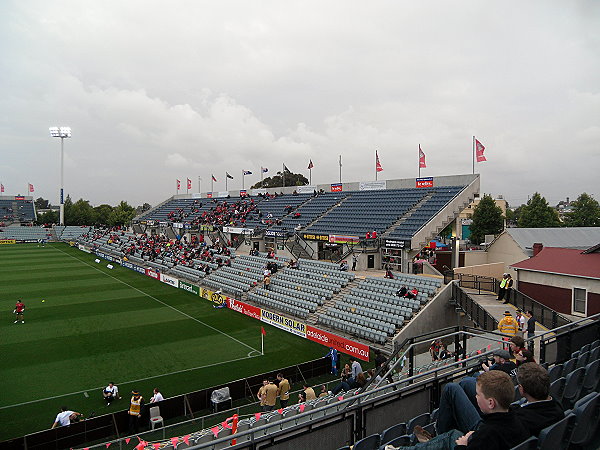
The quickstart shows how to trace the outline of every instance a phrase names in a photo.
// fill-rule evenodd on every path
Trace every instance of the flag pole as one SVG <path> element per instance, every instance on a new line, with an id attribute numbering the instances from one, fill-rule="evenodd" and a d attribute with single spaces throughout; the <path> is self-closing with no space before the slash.
<path id="1" fill-rule="evenodd" d="M 242 168 L 242 190 L 244 190 L 245 186 L 245 180 L 244 171 Z"/>
<path id="2" fill-rule="evenodd" d="M 198 178 L 198 192 L 200 195 L 201 197 L 201 185 L 202 179 L 199 175 Z"/>
<path id="3" fill-rule="evenodd" d="M 285 163 L 282 163 L 283 168 L 282 169 L 282 183 L 284 189 L 285 187 Z"/>
<path id="4" fill-rule="evenodd" d="M 342 182 L 342 155 L 339 155 L 339 179 L 340 185 Z"/>
<path id="5" fill-rule="evenodd" d="M 211 174 L 211 195 L 214 191 L 214 175 Z"/>
<path id="6" fill-rule="evenodd" d="M 312 169 L 313 168 L 309 169 L 309 185 L 312 185 Z"/>
<path id="7" fill-rule="evenodd" d="M 475 136 L 473 136 L 472 149 L 472 171 L 473 175 L 475 173 L 474 169 L 475 165 Z"/>
<path id="8" fill-rule="evenodd" d="M 225 191 L 228 191 L 228 178 L 227 173 L 226 171 L 225 180 L 226 180 L 225 183 Z"/>
<path id="9" fill-rule="evenodd" d="M 264 188 L 264 183 L 263 179 L 264 173 L 262 165 L 261 168 L 261 188 Z"/>
<path id="10" fill-rule="evenodd" d="M 191 181 L 186 177 L 186 195 L 189 195 L 189 187 Z M 189 180 L 190 182 L 188 182 Z"/>
<path id="11" fill-rule="evenodd" d="M 375 169 L 375 181 L 377 181 L 377 175 L 378 177 L 377 172 L 377 151 L 376 149 L 376 154 Z"/>
<path id="12" fill-rule="evenodd" d="M 264 335 L 261 329 L 261 353 L 264 357 Z"/>
<path id="13" fill-rule="evenodd" d="M 418 176 L 420 179 L 421 173 L 420 154 L 420 150 L 418 153 Z M 419 151 L 420 149 L 420 143 L 419 145 Z"/>

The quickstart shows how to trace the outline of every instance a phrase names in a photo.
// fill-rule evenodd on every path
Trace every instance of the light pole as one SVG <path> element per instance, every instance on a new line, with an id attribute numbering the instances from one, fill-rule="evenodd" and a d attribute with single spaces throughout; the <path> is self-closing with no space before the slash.
<path id="1" fill-rule="evenodd" d="M 64 138 L 71 138 L 71 127 L 50 127 L 49 130 L 52 137 L 61 138 L 61 162 L 60 185 L 60 225 L 64 225 Z"/>

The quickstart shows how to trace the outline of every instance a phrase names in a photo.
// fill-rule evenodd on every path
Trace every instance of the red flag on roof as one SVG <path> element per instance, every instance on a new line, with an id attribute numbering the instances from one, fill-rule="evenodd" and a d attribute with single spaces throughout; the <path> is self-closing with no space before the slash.
<path id="1" fill-rule="evenodd" d="M 377 149 L 376 152 L 376 171 L 378 172 L 383 171 L 383 169 L 379 159 Z"/>
<path id="2" fill-rule="evenodd" d="M 419 146 L 419 168 L 426 168 L 426 166 L 425 155 L 420 146 L 420 143 Z"/>
<path id="3" fill-rule="evenodd" d="M 176 179 L 177 190 L 180 190 L 181 184 L 180 180 Z"/>
<path id="4" fill-rule="evenodd" d="M 192 187 L 192 183 L 190 179 L 188 177 L 187 182 L 187 188 L 189 191 Z"/>
<path id="5" fill-rule="evenodd" d="M 0 193 L 4 193 L 4 188 L 3 184 L 0 184 Z"/>
<path id="6" fill-rule="evenodd" d="M 309 170 L 313 168 L 314 166 L 313 162 L 311 161 L 313 160 L 309 160 L 308 170 L 309 168 Z"/>
<path id="7" fill-rule="evenodd" d="M 29 182 L 28 188 L 29 186 L 29 191 L 30 193 L 34 192 L 34 185 L 30 183 Z"/>
<path id="8" fill-rule="evenodd" d="M 486 161 L 486 156 L 485 158 L 484 153 L 485 147 L 476 139 L 475 138 L 476 150 L 476 161 L 478 162 L 482 162 Z"/>
<path id="9" fill-rule="evenodd" d="M 211 175 L 212 179 L 212 181 L 217 182 L 217 180 L 214 175 Z"/>

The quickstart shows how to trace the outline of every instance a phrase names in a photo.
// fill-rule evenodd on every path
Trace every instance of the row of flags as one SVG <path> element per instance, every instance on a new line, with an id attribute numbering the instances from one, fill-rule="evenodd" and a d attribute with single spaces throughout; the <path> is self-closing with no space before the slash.
<path id="1" fill-rule="evenodd" d="M 474 137 L 474 162 L 485 162 L 487 160 L 484 154 L 485 147 L 479 140 Z M 422 168 L 427 168 L 426 160 L 426 156 L 419 143 L 418 148 L 418 166 L 419 170 Z M 384 170 L 379 157 L 377 149 L 375 152 L 375 168 L 376 174 Z M 252 175 L 254 173 L 249 170 L 242 170 L 242 176 Z M 310 158 L 307 169 L 310 170 L 314 169 L 314 164 Z M 192 189 L 192 182 L 188 177 L 187 182 L 187 188 L 188 190 Z M 268 168 L 264 167 L 261 167 L 261 180 L 263 174 L 268 172 Z M 225 172 L 226 179 L 235 179 L 232 175 L 227 172 Z M 180 180 L 176 180 L 177 184 L 177 190 L 179 191 L 181 187 L 181 183 Z M 214 182 L 218 182 L 217 178 L 211 173 L 211 180 Z M 288 168 L 283 163 L 283 171 L 286 171 L 290 172 Z M 339 165 L 342 166 L 341 161 L 341 155 Z M 33 185 L 30 185 L 32 190 Z M 2 193 L 3 191 L 3 185 L 2 187 Z"/>
<path id="2" fill-rule="evenodd" d="M 28 184 L 28 191 L 29 193 L 33 193 L 35 191 L 34 186 L 33 184 L 29 183 Z M 0 183 L 0 194 L 5 192 L 5 188 L 3 184 Z"/>

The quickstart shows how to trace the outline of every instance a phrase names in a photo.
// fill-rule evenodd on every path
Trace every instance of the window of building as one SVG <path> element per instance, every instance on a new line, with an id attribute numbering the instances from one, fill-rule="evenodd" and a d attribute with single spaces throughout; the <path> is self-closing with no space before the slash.
<path id="1" fill-rule="evenodd" d="M 587 304 L 587 293 L 586 289 L 577 288 L 573 288 L 573 313 L 586 314 Z"/>

